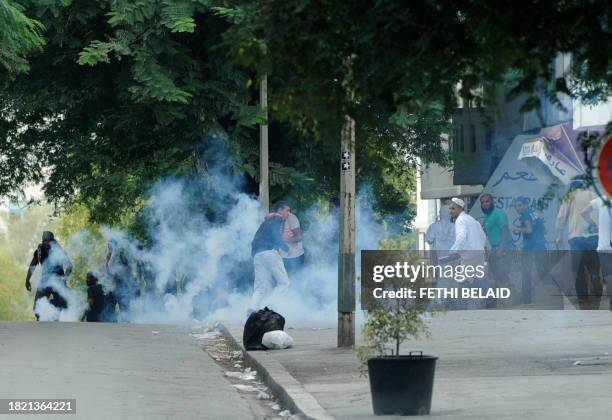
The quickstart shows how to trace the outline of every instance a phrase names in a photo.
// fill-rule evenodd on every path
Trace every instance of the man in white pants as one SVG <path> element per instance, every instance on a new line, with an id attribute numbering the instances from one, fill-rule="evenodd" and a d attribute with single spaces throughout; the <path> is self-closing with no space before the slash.
<path id="1" fill-rule="evenodd" d="M 280 201 L 273 206 L 273 213 L 266 215 L 266 219 L 260 226 L 256 233 L 252 242 L 252 254 L 254 262 L 254 290 L 251 301 L 251 308 L 256 309 L 260 308 L 263 300 L 269 298 L 272 293 L 276 290 L 283 291 L 289 288 L 289 279 L 280 254 L 278 250 L 288 251 L 289 247 L 285 242 L 283 238 L 283 232 L 285 220 L 289 215 L 290 209 L 286 202 Z"/>

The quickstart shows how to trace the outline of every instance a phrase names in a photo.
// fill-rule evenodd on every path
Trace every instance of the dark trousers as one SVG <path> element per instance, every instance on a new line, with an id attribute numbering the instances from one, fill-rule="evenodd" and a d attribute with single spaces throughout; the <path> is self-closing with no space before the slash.
<path id="1" fill-rule="evenodd" d="M 609 310 L 612 311 L 612 252 L 598 252 L 602 276 L 605 283 L 606 284 L 607 294 L 609 301 Z"/>
<path id="2" fill-rule="evenodd" d="M 548 257 L 547 253 L 542 250 L 523 250 L 519 255 L 522 272 L 521 281 L 521 288 L 522 304 L 532 304 L 532 292 L 535 286 L 541 286 L 550 280 Z M 534 284 L 534 279 L 536 283 Z"/>
<path id="3" fill-rule="evenodd" d="M 91 309 L 87 309 L 85 313 L 85 318 L 87 322 L 102 322 L 101 315 L 98 311 L 95 311 Z"/>
<path id="4" fill-rule="evenodd" d="M 63 296 L 54 288 L 50 286 L 48 286 L 41 289 L 37 289 L 35 296 L 33 308 L 37 320 L 39 320 L 39 315 L 36 311 L 36 305 L 38 301 L 44 297 L 46 297 L 52 305 L 58 308 L 63 309 L 67 309 L 67 302 Z"/>
<path id="5" fill-rule="evenodd" d="M 493 285 L 496 287 L 509 287 L 509 270 L 511 265 L 512 259 L 511 260 L 512 255 L 508 252 L 497 248 L 492 248 L 488 255 L 488 261 L 490 277 L 493 281 Z"/>
<path id="6" fill-rule="evenodd" d="M 598 240 L 598 236 L 592 236 L 587 238 L 583 237 L 572 238 L 568 240 L 572 254 L 572 264 L 574 272 L 576 272 L 575 287 L 578 303 L 580 309 L 598 309 L 600 305 L 603 292 L 603 285 L 599 275 L 600 271 L 600 264 L 596 249 Z"/>
<path id="7" fill-rule="evenodd" d="M 497 247 L 493 247 L 488 254 L 487 262 L 488 264 L 488 274 L 489 284 L 496 288 L 511 288 L 509 277 L 509 270 L 512 261 L 510 253 Z M 487 300 L 487 308 L 491 308 L 497 306 L 497 302 L 493 299 Z"/>
<path id="8" fill-rule="evenodd" d="M 300 271 L 304 265 L 305 258 L 305 254 L 302 254 L 301 256 L 293 258 L 283 258 L 283 262 L 288 275 L 290 277 Z"/>

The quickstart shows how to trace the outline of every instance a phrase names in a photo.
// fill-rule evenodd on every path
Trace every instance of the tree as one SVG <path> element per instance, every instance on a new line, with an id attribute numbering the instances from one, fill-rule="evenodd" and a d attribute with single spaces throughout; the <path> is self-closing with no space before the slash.
<path id="1" fill-rule="evenodd" d="M 27 182 L 44 182 L 46 198 L 61 204 L 82 203 L 89 207 L 92 220 L 119 224 L 123 212 L 138 212 L 146 203 L 146 190 L 158 177 L 175 175 L 198 176 L 206 172 L 219 156 L 208 152 L 220 137 L 226 140 L 226 159 L 234 172 L 246 174 L 246 187 L 255 193 L 257 177 L 257 140 L 255 127 L 262 117 L 257 107 L 255 74 L 252 69 L 228 63 L 221 37 L 231 24 L 209 9 L 208 2 L 192 0 L 176 1 L 143 0 L 138 2 L 116 1 L 85 3 L 44 4 L 29 1 L 27 12 L 46 24 L 48 44 L 42 53 L 32 57 L 30 75 L 3 80 L 4 89 L 0 93 L 0 145 L 5 161 L 0 173 L 0 194 L 6 194 Z M 310 131 L 301 130 L 299 125 L 284 124 L 278 140 L 272 140 L 271 184 L 275 198 L 306 192 L 300 204 L 311 203 L 319 195 L 331 196 L 336 188 L 337 164 L 324 143 L 337 141 L 337 136 L 319 136 L 315 143 Z M 372 176 L 384 169 L 392 155 L 373 150 Z"/>
<path id="2" fill-rule="evenodd" d="M 44 28 L 40 22 L 29 18 L 23 14 L 23 8 L 18 4 L 9 0 L 0 0 L 0 66 L 10 73 L 26 72 L 29 68 L 27 59 L 27 55 L 32 52 L 40 50 L 44 44 L 44 40 L 41 33 Z"/>
<path id="3" fill-rule="evenodd" d="M 448 158 L 441 147 L 440 134 L 448 133 L 450 117 L 455 110 L 458 84 L 464 97 L 477 95 L 476 87 L 503 82 L 512 83 L 515 93 L 527 92 L 526 108 L 537 106 L 541 92 L 564 91 L 591 101 L 610 95 L 610 4 L 598 0 L 585 7 L 580 1 L 536 3 L 527 14 L 521 4 L 486 1 L 460 2 L 441 0 L 409 4 L 395 0 L 346 4 L 326 1 L 159 0 L 80 2 L 43 2 L 23 0 L 25 15 L 45 24 L 47 44 L 43 51 L 30 57 L 30 75 L 0 76 L 0 150 L 3 156 L 0 171 L 0 194 L 5 194 L 28 182 L 45 182 L 45 195 L 57 203 L 81 202 L 90 209 L 93 220 L 118 223 L 122 211 L 136 211 L 145 205 L 145 193 L 150 183 L 164 175 L 196 175 L 205 173 L 208 162 L 200 158 L 217 137 L 226 138 L 232 171 L 247 174 L 247 189 L 256 192 L 257 144 L 255 125 L 262 120 L 256 101 L 257 75 L 269 74 L 271 124 L 282 128 L 277 140 L 271 135 L 273 198 L 305 192 L 303 200 L 332 195 L 337 183 L 339 123 L 346 112 L 357 120 L 358 155 L 360 161 L 358 178 L 373 185 L 380 206 L 386 213 L 406 208 L 414 180 L 412 158 L 436 162 Z M 550 61 L 561 51 L 574 54 L 572 72 L 558 80 L 549 70 Z M 346 90 L 354 92 L 353 100 L 347 100 Z"/>
<path id="4" fill-rule="evenodd" d="M 0 194 L 5 194 L 27 182 L 44 182 L 45 197 L 60 203 L 81 202 L 90 207 L 92 219 L 117 223 L 123 211 L 142 205 L 143 195 L 149 184 L 162 175 L 194 173 L 202 168 L 200 157 L 209 136 L 227 136 L 231 151 L 241 156 L 253 154 L 249 149 L 250 127 L 259 121 L 259 110 L 252 104 L 248 73 L 239 70 L 225 68 L 222 53 L 214 50 L 227 23 L 207 12 L 203 1 L 164 1 L 144 0 L 136 2 L 121 1 L 45 3 L 29 1 L 27 12 L 45 24 L 48 43 L 43 52 L 32 58 L 30 75 L 3 80 L 4 88 L 0 94 L 0 149 L 4 157 L 0 178 Z M 243 161 L 237 158 L 234 162 L 238 171 Z"/>
<path id="5" fill-rule="evenodd" d="M 357 1 L 348 6 L 341 2 L 310 0 L 277 0 L 255 1 L 228 0 L 217 11 L 235 23 L 226 35 L 227 45 L 232 47 L 234 59 L 274 76 L 281 82 L 270 91 L 276 92 L 277 113 L 303 125 L 309 123 L 317 128 L 328 118 L 338 120 L 338 114 L 349 112 L 362 127 L 373 129 L 382 123 L 399 122 L 404 130 L 431 114 L 432 107 L 444 117 L 450 117 L 457 105 L 457 93 L 471 101 L 477 95 L 477 87 L 508 83 L 512 86 L 511 96 L 527 94 L 523 110 L 538 108 L 542 92 L 554 101 L 559 91 L 590 101 L 605 99 L 612 94 L 612 35 L 609 28 L 612 17 L 612 6 L 606 1 L 540 2 L 530 5 L 528 13 L 523 4 L 487 0 L 467 2 L 444 0 L 408 3 L 399 0 Z M 568 73 L 559 77 L 551 72 L 550 65 L 559 52 L 573 55 L 573 65 Z M 397 140 L 408 147 L 422 147 L 437 140 L 434 129 L 428 136 Z M 425 159 L 438 156 L 439 148 L 416 150 Z M 354 93 L 354 100 L 348 100 L 346 93 L 347 85 Z"/>

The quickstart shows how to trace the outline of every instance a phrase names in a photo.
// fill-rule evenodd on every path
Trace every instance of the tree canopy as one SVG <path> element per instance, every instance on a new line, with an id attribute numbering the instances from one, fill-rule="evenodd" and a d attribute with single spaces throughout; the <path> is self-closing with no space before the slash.
<path id="1" fill-rule="evenodd" d="M 27 58 L 28 53 L 42 49 L 44 42 L 41 33 L 44 28 L 40 22 L 29 18 L 23 14 L 23 9 L 20 5 L 9 0 L 0 0 L 0 67 L 10 73 L 14 73 L 26 71 L 29 69 Z"/>
<path id="2" fill-rule="evenodd" d="M 31 1 L 27 11 L 45 24 L 47 44 L 44 51 L 31 59 L 29 74 L 5 81 L 1 95 L 2 119 L 0 140 L 5 162 L 0 177 L 0 193 L 5 193 L 26 181 L 45 182 L 45 195 L 53 201 L 79 200 L 88 204 L 94 217 L 108 221 L 123 210 L 134 206 L 149 182 L 164 174 L 188 173 L 197 168 L 205 137 L 222 133 L 235 140 L 250 136 L 247 128 L 259 121 L 257 108 L 251 103 L 246 72 L 226 68 L 221 53 L 213 49 L 227 24 L 206 11 L 199 1 L 113 1 L 64 3 Z"/>
<path id="3" fill-rule="evenodd" d="M 396 0 L 357 1 L 347 5 L 341 2 L 312 0 L 270 0 L 252 1 L 230 0 L 217 11 L 236 23 L 225 35 L 237 61 L 252 65 L 283 80 L 280 103 L 291 102 L 290 111 L 313 117 L 322 102 L 332 109 L 349 111 L 359 119 L 367 119 L 373 104 L 385 104 L 395 117 L 407 112 L 416 119 L 423 105 L 440 105 L 447 109 L 455 109 L 457 84 L 462 84 L 461 96 L 471 99 L 477 87 L 503 82 L 512 85 L 512 95 L 527 94 L 525 109 L 538 107 L 539 93 L 545 91 L 552 98 L 555 92 L 562 92 L 593 101 L 605 99 L 611 95 L 612 61 L 612 6 L 606 1 L 535 2 L 527 7 L 519 3 L 484 0 L 463 2 L 444 0 L 408 3 Z M 559 76 L 551 72 L 551 62 L 560 53 L 572 53 L 573 63 L 567 74 Z M 347 98 L 346 87 L 354 91 L 354 98 Z"/>
<path id="4" fill-rule="evenodd" d="M 117 222 L 125 210 L 139 210 L 150 182 L 167 175 L 202 175 L 208 168 L 205 151 L 221 137 L 227 143 L 228 165 L 232 171 L 246 174 L 246 188 L 255 193 L 258 170 L 257 124 L 264 118 L 257 105 L 257 81 L 267 73 L 270 87 L 271 163 L 272 199 L 291 194 L 307 202 L 318 196 L 333 196 L 338 184 L 339 130 L 342 115 L 348 113 L 357 120 L 358 178 L 362 184 L 370 183 L 382 212 L 395 213 L 406 210 L 414 182 L 414 158 L 442 161 L 446 158 L 439 136 L 449 133 L 449 123 L 459 96 L 477 96 L 478 87 L 508 82 L 513 88 L 512 95 L 526 94 L 525 109 L 537 108 L 543 92 L 553 99 L 560 91 L 592 102 L 610 96 L 612 71 L 611 4 L 605 1 L 536 2 L 526 7 L 515 2 L 440 0 L 408 3 L 395 0 L 340 2 L 320 0 L 108 0 L 89 2 L 22 0 L 20 6 L 0 0 L 0 10 L 14 10 L 26 33 L 11 32 L 10 41 L 2 31 L 2 51 L 17 52 L 11 67 L 24 69 L 25 53 L 43 45 L 34 38 L 44 27 L 45 47 L 29 57 L 29 74 L 0 73 L 0 152 L 0 194 L 8 194 L 28 182 L 44 182 L 46 197 L 58 203 L 85 203 L 96 221 Z M 549 70 L 552 61 L 558 53 L 572 53 L 572 70 L 560 77 Z"/>

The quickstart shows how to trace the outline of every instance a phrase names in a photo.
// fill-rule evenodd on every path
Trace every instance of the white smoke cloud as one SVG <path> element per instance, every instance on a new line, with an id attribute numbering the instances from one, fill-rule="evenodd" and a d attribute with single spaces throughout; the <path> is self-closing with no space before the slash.
<path id="1" fill-rule="evenodd" d="M 42 297 L 37 301 L 34 309 L 35 313 L 39 315 L 39 321 L 79 322 L 82 316 L 87 307 L 87 297 L 84 293 L 77 289 L 71 289 L 64 286 L 63 283 L 56 278 L 51 278 L 46 284 L 54 289 L 67 303 L 67 308 L 58 308 L 46 297 Z"/>
<path id="2" fill-rule="evenodd" d="M 249 307 L 253 278 L 251 242 L 263 218 L 258 201 L 242 192 L 240 178 L 230 175 L 221 168 L 213 167 L 203 179 L 172 178 L 160 180 L 151 188 L 148 199 L 149 233 L 153 241 L 145 246 L 123 231 L 106 227 L 101 230 L 105 245 L 95 241 L 95 235 L 85 231 L 75 235 L 68 241 L 71 258 L 84 258 L 89 268 L 99 273 L 99 279 L 106 291 L 120 295 L 126 291 L 114 287 L 112 260 L 108 271 L 105 263 L 106 243 L 112 241 L 117 251 L 123 253 L 128 262 L 130 281 L 138 285 L 134 291 L 126 318 L 131 322 L 144 323 L 173 323 L 184 324 L 199 320 L 209 323 L 244 324 Z M 291 286 L 285 295 L 274 296 L 270 301 L 270 307 L 285 316 L 288 326 L 333 326 L 337 321 L 337 284 L 338 234 L 337 216 L 329 215 L 327 209 L 313 205 L 308 211 L 297 215 L 303 225 L 303 239 L 307 254 L 307 264 L 300 273 L 290 278 Z M 379 240 L 384 237 L 385 231 L 374 219 L 364 203 L 372 200 L 357 199 L 357 236 L 356 269 L 359 274 L 359 252 L 363 249 L 377 249 Z M 166 293 L 171 290 L 174 280 L 178 279 L 178 293 Z M 84 304 L 74 306 L 84 311 Z"/>
<path id="3" fill-rule="evenodd" d="M 60 317 L 60 309 L 53 305 L 51 303 L 47 297 L 43 297 L 37 301 L 35 307 L 35 311 L 39 316 L 39 321 L 58 321 Z"/>

